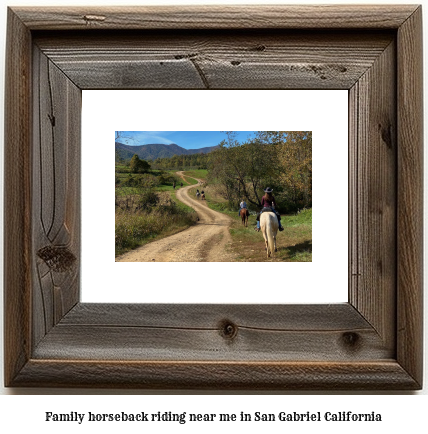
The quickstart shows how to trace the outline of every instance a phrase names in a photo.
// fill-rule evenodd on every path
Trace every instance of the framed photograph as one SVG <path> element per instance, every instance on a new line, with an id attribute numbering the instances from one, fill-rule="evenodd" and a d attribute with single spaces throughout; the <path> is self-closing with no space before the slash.
<path id="1" fill-rule="evenodd" d="M 421 5 L 353 6 L 240 6 L 8 8 L 5 131 L 5 382 L 7 387 L 77 387 L 186 389 L 375 390 L 413 390 L 422 389 L 422 275 L 423 214 L 422 25 Z M 344 90 L 348 92 L 347 195 L 348 255 L 345 302 L 292 304 L 247 302 L 244 296 L 235 301 L 237 286 L 224 284 L 226 299 L 220 303 L 162 302 L 115 303 L 82 301 L 82 260 L 87 248 L 82 249 L 81 176 L 82 91 L 96 89 L 192 92 L 247 91 Z M 315 283 L 321 291 L 330 284 L 328 275 Z M 147 285 L 146 292 L 158 292 L 161 282 Z M 276 286 L 285 285 L 287 275 L 278 276 Z"/>
<path id="2" fill-rule="evenodd" d="M 343 90 L 218 90 L 214 92 L 171 90 L 85 90 L 82 94 L 82 253 L 81 262 L 81 302 L 134 303 L 223 303 L 233 304 L 338 303 L 347 301 L 348 238 L 348 91 Z M 282 215 L 281 222 L 284 230 L 276 233 L 277 251 L 267 258 L 263 232 L 256 232 L 257 202 L 264 194 L 264 184 L 271 187 Z M 194 142 L 197 147 L 212 145 L 210 154 L 192 153 L 170 158 L 151 158 L 149 171 L 131 171 L 130 157 L 138 152 L 142 159 L 159 151 L 164 155 Z M 246 206 L 250 214 L 245 226 L 237 214 L 241 202 L 238 197 L 244 186 L 236 181 L 237 169 L 261 187 L 254 193 L 252 181 L 246 181 Z M 226 168 L 229 155 L 244 151 L 237 143 L 247 143 L 248 157 L 241 156 Z M 233 143 L 221 150 L 217 146 L 231 134 L 218 130 L 235 128 Z M 290 169 L 301 161 L 306 154 L 301 171 L 294 176 Z M 259 164 L 253 172 L 247 162 L 255 155 Z M 171 207 L 172 202 L 190 204 L 191 208 Z M 272 275 L 271 285 L 264 284 L 266 270 Z M 301 183 L 296 195 L 293 182 L 296 176 Z M 196 198 L 197 189 L 206 194 L 206 200 Z M 188 220 L 195 218 L 195 209 L 199 210 L 196 223 L 189 226 Z M 320 281 L 330 282 L 321 292 L 318 287 Z M 273 132 L 281 126 L 293 132 Z M 147 197 L 155 199 L 142 205 L 142 200 Z M 192 175 L 201 180 L 198 187 L 193 180 Z M 144 126 L 152 131 L 133 131 Z M 146 290 L 151 285 L 156 285 L 157 291 Z M 125 130 L 116 133 L 114 124 Z M 257 132 L 247 130 L 257 125 Z M 316 143 L 311 150 L 312 135 Z M 330 164 L 335 170 L 325 171 Z M 300 145 L 308 145 L 303 153 Z M 272 152 L 265 155 L 267 145 Z M 112 136 L 117 143 L 114 151 Z M 277 144 L 268 142 L 274 137 Z M 167 124 L 169 131 L 161 131 Z M 118 112 L 111 107 L 122 107 Z M 190 131 L 196 125 L 199 131 Z M 153 228 L 148 234 L 147 225 Z"/>

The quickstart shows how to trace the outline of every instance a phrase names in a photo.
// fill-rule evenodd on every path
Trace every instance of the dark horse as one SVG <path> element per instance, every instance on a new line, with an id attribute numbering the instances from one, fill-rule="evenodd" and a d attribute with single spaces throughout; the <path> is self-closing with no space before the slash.
<path id="1" fill-rule="evenodd" d="M 241 221 L 242 219 L 242 224 L 248 227 L 248 218 L 250 214 L 249 213 L 248 209 L 244 208 L 243 207 L 240 211 Z"/>

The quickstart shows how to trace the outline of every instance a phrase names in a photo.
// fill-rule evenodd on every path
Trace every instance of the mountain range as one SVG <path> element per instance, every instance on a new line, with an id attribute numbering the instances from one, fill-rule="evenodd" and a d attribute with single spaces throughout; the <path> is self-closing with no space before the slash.
<path id="1" fill-rule="evenodd" d="M 115 149 L 123 160 L 130 160 L 134 154 L 137 154 L 140 159 L 149 160 L 154 160 L 158 158 L 168 158 L 177 155 L 187 155 L 199 153 L 208 153 L 219 147 L 217 146 L 200 148 L 198 149 L 185 149 L 175 144 L 166 145 L 164 144 L 151 144 L 136 146 L 129 146 L 115 141 Z"/>

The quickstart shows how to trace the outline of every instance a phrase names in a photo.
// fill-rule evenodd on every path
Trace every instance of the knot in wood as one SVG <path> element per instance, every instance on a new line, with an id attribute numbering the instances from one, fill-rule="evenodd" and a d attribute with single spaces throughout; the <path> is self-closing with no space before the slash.
<path id="1" fill-rule="evenodd" d="M 236 336 L 238 331 L 238 327 L 235 324 L 228 320 L 224 320 L 220 323 L 220 327 L 219 327 L 221 335 L 226 339 L 232 339 Z"/>
<path id="2" fill-rule="evenodd" d="M 389 149 L 393 149 L 392 136 L 392 127 L 391 123 L 387 122 L 386 123 L 385 125 L 379 124 L 378 127 L 380 131 L 382 140 L 386 144 Z"/>
<path id="3" fill-rule="evenodd" d="M 349 350 L 357 350 L 360 345 L 361 341 L 360 337 L 357 333 L 353 332 L 346 332 L 342 334 L 341 340 L 343 345 Z"/>
<path id="4" fill-rule="evenodd" d="M 76 260 L 75 256 L 69 249 L 65 247 L 49 246 L 45 246 L 37 251 L 37 256 L 41 258 L 47 265 L 51 271 L 60 272 L 64 272 L 70 269 Z"/>

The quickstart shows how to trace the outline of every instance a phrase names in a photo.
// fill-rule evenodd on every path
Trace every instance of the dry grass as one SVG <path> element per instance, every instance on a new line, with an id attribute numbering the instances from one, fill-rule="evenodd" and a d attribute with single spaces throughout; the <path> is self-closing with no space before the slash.
<path id="1" fill-rule="evenodd" d="M 167 204 L 163 201 L 148 210 L 126 209 L 116 208 L 115 221 L 115 252 L 117 256 L 143 245 L 150 241 L 168 236 L 181 231 L 196 223 L 197 215 L 193 210 L 187 209 L 183 206 L 177 206 L 173 200 L 169 200 Z"/>

